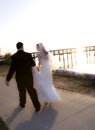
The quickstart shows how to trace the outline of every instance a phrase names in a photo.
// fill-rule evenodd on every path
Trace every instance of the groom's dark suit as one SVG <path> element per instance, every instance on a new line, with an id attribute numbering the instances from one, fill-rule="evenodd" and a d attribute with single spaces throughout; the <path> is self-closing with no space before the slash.
<path id="1" fill-rule="evenodd" d="M 34 62 L 32 57 L 31 54 L 28 53 L 23 51 L 24 50 L 18 50 L 16 53 L 11 56 L 12 61 L 11 64 L 9 71 L 6 78 L 6 81 L 10 81 L 10 80 L 12 77 L 15 71 L 16 73 L 16 80 L 19 93 L 20 101 L 20 106 L 24 107 L 26 102 L 26 89 L 29 94 L 34 106 L 36 109 L 39 108 L 40 108 L 40 104 L 38 100 L 37 94 L 34 88 L 33 87 L 33 79 L 32 70 L 32 66 L 35 66 L 35 62 Z"/>

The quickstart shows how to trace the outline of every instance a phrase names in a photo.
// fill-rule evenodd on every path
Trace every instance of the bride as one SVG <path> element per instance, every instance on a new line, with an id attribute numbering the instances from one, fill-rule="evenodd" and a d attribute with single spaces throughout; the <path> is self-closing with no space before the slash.
<path id="1" fill-rule="evenodd" d="M 60 96 L 59 96 L 57 91 L 53 84 L 52 73 L 52 66 L 51 68 L 52 64 L 51 59 L 50 52 L 46 51 L 46 50 L 42 43 L 40 43 L 36 45 L 36 48 L 38 52 L 38 65 L 37 67 L 33 67 L 32 70 L 33 72 L 34 86 L 38 94 L 38 97 L 40 101 L 47 102 L 49 103 L 56 102 L 60 101 Z"/>

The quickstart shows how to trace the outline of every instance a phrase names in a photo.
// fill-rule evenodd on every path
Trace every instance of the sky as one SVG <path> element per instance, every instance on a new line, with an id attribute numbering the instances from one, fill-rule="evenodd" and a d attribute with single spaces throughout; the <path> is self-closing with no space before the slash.
<path id="1" fill-rule="evenodd" d="M 43 43 L 47 49 L 51 50 L 69 48 L 84 46 L 95 45 L 95 4 L 94 0 L 0 0 L 0 49 L 2 54 L 9 52 L 14 53 L 16 52 L 16 44 L 19 40 L 20 41 L 24 43 L 24 50 L 29 52 L 33 52 L 36 51 L 36 47 L 35 47 L 37 43 Z"/>

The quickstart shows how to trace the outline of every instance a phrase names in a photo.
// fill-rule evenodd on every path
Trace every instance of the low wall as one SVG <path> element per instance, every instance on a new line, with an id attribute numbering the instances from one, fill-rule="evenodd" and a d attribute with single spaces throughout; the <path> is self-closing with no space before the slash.
<path id="1" fill-rule="evenodd" d="M 55 72 L 55 75 L 63 76 L 76 78 L 87 81 L 88 82 L 94 83 L 95 85 L 95 75 L 94 74 L 82 73 L 77 72 L 70 70 L 57 69 Z"/>

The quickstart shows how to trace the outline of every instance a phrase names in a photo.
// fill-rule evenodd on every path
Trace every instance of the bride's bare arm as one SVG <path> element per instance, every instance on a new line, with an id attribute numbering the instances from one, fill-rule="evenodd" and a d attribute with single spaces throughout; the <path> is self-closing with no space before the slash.
<path id="1" fill-rule="evenodd" d="M 38 64 L 37 69 L 40 70 L 41 65 L 40 56 L 38 54 Z"/>

